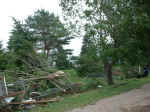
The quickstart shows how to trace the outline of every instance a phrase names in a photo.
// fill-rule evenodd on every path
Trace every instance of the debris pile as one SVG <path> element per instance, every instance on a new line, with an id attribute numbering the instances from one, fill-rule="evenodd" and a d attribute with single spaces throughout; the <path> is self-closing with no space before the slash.
<path id="1" fill-rule="evenodd" d="M 11 84 L 7 84 L 5 80 L 1 80 L 0 85 L 0 112 L 5 112 L 4 109 L 8 112 L 13 110 L 13 108 L 23 108 L 28 105 L 39 104 L 43 104 L 52 102 L 56 102 L 60 101 L 60 97 L 57 97 L 64 94 L 68 94 L 72 93 L 77 92 L 80 90 L 80 84 L 76 84 L 71 82 L 67 77 L 64 72 L 60 71 L 58 71 L 58 72 L 50 74 L 46 76 L 40 77 L 34 77 L 26 79 L 19 79 L 18 81 Z M 42 85 L 44 82 L 44 86 Z M 3 79 L 5 78 L 0 78 Z M 7 110 L 6 108 L 7 106 Z"/>

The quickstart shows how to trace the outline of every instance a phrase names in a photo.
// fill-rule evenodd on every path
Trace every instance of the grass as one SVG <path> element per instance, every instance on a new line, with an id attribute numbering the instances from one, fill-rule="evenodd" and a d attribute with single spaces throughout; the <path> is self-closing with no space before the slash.
<path id="1" fill-rule="evenodd" d="M 89 91 L 83 93 L 71 95 L 63 97 L 63 99 L 59 102 L 54 103 L 50 103 L 46 106 L 40 106 L 33 109 L 29 112 L 65 112 L 72 109 L 85 106 L 89 104 L 93 104 L 97 102 L 99 100 L 104 98 L 109 97 L 120 94 L 124 92 L 126 92 L 136 88 L 140 88 L 141 86 L 145 84 L 150 83 L 150 77 L 141 79 L 136 79 L 124 80 L 120 81 L 114 85 L 112 86 L 105 86 L 101 88 L 93 90 L 89 90 Z M 79 79 L 76 77 L 75 76 L 72 80 L 76 81 L 79 80 L 81 81 L 81 79 Z"/>

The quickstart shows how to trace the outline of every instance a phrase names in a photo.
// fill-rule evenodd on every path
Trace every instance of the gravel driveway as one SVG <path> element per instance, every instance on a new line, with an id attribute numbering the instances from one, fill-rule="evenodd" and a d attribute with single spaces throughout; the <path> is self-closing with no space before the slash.
<path id="1" fill-rule="evenodd" d="M 118 95 L 111 98 L 107 98 L 99 101 L 95 104 L 93 105 L 89 105 L 83 108 L 82 108 L 75 109 L 69 112 L 150 112 L 150 84 L 146 84 L 148 85 L 144 85 L 142 88 L 133 90 L 129 92 Z"/>

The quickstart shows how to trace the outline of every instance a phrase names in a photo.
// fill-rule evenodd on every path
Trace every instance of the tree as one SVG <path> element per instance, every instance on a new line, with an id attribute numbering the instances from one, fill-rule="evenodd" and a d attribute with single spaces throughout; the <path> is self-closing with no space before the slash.
<path id="1" fill-rule="evenodd" d="M 50 50 L 57 47 L 58 46 L 68 44 L 70 40 L 73 37 L 70 37 L 69 33 L 65 27 L 64 24 L 62 24 L 58 17 L 57 17 L 52 13 L 48 13 L 50 12 L 43 10 L 45 9 L 40 9 L 42 10 L 38 10 L 34 13 L 35 14 L 30 16 L 26 19 L 26 23 L 30 30 L 33 31 L 35 37 L 37 37 L 37 47 L 42 50 L 47 57 L 47 59 L 50 53 Z"/>
<path id="2" fill-rule="evenodd" d="M 13 17 L 14 25 L 13 30 L 12 30 L 10 38 L 8 42 L 8 47 L 9 51 L 8 56 L 9 58 L 13 58 L 12 59 L 8 61 L 8 65 L 10 69 L 12 66 L 12 69 L 18 68 L 22 70 L 31 70 L 31 67 L 40 66 L 39 62 L 37 61 L 36 56 L 37 55 L 34 49 L 35 42 L 36 42 L 34 37 L 33 36 L 32 32 L 29 31 L 28 27 L 26 27 L 26 25 L 22 23 L 18 20 L 17 20 L 14 18 Z"/>
<path id="3" fill-rule="evenodd" d="M 2 41 L 0 41 L 0 62 L 1 62 L 0 66 L 0 70 L 2 70 L 6 69 L 6 62 L 7 64 L 6 54 L 3 48 L 2 47 Z"/>
<path id="4" fill-rule="evenodd" d="M 93 74 L 102 72 L 101 68 L 100 70 L 101 64 L 100 55 L 98 51 L 95 43 L 92 38 L 93 37 L 89 37 L 88 34 L 87 32 L 83 39 L 83 43 L 80 55 L 80 58 L 78 62 L 79 66 L 77 67 L 78 73 L 79 71 L 80 76 L 86 76 L 90 74 Z"/>
<path id="5" fill-rule="evenodd" d="M 91 50 L 92 51 L 88 56 L 88 57 L 92 56 L 97 57 L 101 55 L 103 55 L 101 54 L 105 52 L 100 52 L 106 50 L 104 46 L 100 44 L 102 43 L 106 46 L 109 46 L 107 42 L 107 38 L 106 37 L 111 35 L 107 32 L 108 27 L 107 29 L 107 26 L 105 25 L 104 16 L 102 14 L 102 10 L 97 11 L 99 7 L 95 7 L 99 2 L 95 0 L 94 0 L 92 4 L 92 1 L 88 1 L 88 0 L 84 2 L 84 0 L 82 0 L 83 2 L 81 3 L 85 3 L 85 7 L 88 7 L 83 11 L 84 13 L 84 17 L 87 21 L 87 24 L 85 26 L 86 36 L 92 40 L 94 44 L 93 43 L 94 47 L 95 45 L 94 50 Z M 71 1 L 67 3 L 67 1 L 63 0 L 61 2 L 62 8 L 63 6 L 64 11 L 68 12 L 73 12 L 72 14 L 80 12 L 78 9 L 78 11 L 76 10 L 70 10 L 72 9 L 70 8 L 75 9 L 73 8 L 79 5 L 78 3 L 80 2 L 76 1 Z M 109 67 L 107 74 L 109 80 L 111 75 L 111 78 L 112 76 L 111 72 L 110 72 L 112 67 L 110 66 L 106 66 Z M 109 85 L 110 84 L 113 84 L 112 78 L 111 81 L 108 80 Z M 86 58 L 89 60 L 85 60 L 88 62 L 91 59 L 93 58 Z M 100 42 L 100 40 L 105 40 L 102 42 Z M 88 49 L 89 52 L 90 50 L 92 47 Z M 85 56 L 84 56 L 82 60 L 85 59 Z M 84 47 L 86 45 L 83 45 L 83 49 Z M 95 53 L 92 52 L 95 51 Z M 93 67 L 92 69 L 94 70 Z M 68 13 L 70 14 L 72 13 Z M 107 48 L 109 47 L 105 47 Z M 83 50 L 82 52 L 84 52 Z M 107 57 L 109 57 L 108 55 Z M 99 57 L 98 59 L 100 59 Z M 99 24 L 100 23 L 102 24 Z M 107 61 L 108 63 L 108 60 Z"/>
<path id="6" fill-rule="evenodd" d="M 21 55 L 22 56 L 28 53 L 33 52 L 33 44 L 35 43 L 35 39 L 33 38 L 32 34 L 29 30 L 29 29 L 25 27 L 25 24 L 22 24 L 18 19 L 17 21 L 14 17 L 13 19 L 14 23 L 14 27 L 13 27 L 14 29 L 12 30 L 10 38 L 8 44 L 8 49 L 13 52 L 14 52 L 18 55 Z"/>
<path id="7" fill-rule="evenodd" d="M 3 51 L 2 45 L 2 41 L 0 41 L 0 53 L 4 52 Z"/>
<path id="8" fill-rule="evenodd" d="M 71 64 L 69 60 L 69 55 L 73 54 L 71 52 L 73 51 L 69 49 L 65 49 L 61 46 L 59 46 L 56 48 L 55 49 L 53 52 L 52 57 L 53 63 L 54 61 L 56 65 L 55 66 L 59 69 L 70 69 L 71 68 Z"/>
<path id="9" fill-rule="evenodd" d="M 138 63 L 144 63 L 149 61 L 148 54 L 149 56 L 149 50 L 148 52 L 149 47 L 150 47 L 148 43 L 150 42 L 148 37 L 149 33 L 149 31 L 148 33 L 149 27 L 145 24 L 149 24 L 149 12 L 148 6 L 150 6 L 150 5 L 149 1 L 143 0 L 139 1 L 131 0 L 110 0 L 112 1 L 108 2 L 105 0 L 102 1 L 96 0 L 91 1 L 87 0 L 83 0 L 87 9 L 83 12 L 85 13 L 85 17 L 88 21 L 88 24 L 94 27 L 89 27 L 88 29 L 92 30 L 91 34 L 92 34 L 97 38 L 104 38 L 104 45 L 100 42 L 99 46 L 102 56 L 107 69 L 107 75 L 109 80 L 108 83 L 113 85 L 112 78 L 111 70 L 113 62 L 119 59 L 125 60 L 129 63 L 133 65 L 135 65 Z M 67 4 L 65 0 L 61 0 L 64 11 L 71 12 L 75 12 L 71 10 L 71 7 L 77 6 L 79 2 L 74 0 L 74 1 L 70 0 Z M 108 36 L 111 41 L 107 42 L 108 38 Z M 144 38 L 140 37 L 144 36 Z"/>

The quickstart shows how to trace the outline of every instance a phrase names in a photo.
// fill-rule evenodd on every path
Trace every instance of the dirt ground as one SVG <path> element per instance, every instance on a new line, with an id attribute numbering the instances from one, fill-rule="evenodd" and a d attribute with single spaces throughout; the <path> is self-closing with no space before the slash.
<path id="1" fill-rule="evenodd" d="M 150 112 L 150 84 L 146 84 L 148 85 L 144 85 L 142 88 L 133 90 L 129 92 L 125 93 L 109 98 L 104 99 L 99 101 L 95 104 L 86 106 L 87 107 L 75 109 L 69 112 Z"/>

